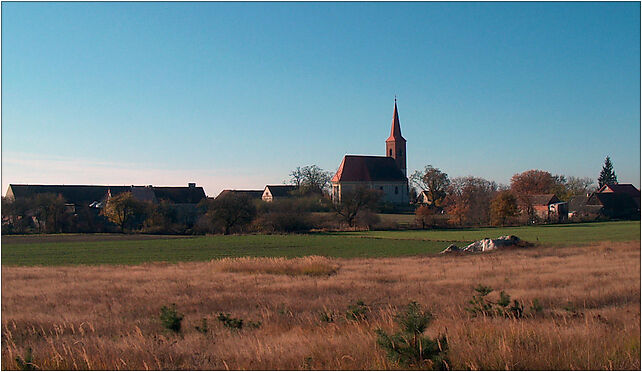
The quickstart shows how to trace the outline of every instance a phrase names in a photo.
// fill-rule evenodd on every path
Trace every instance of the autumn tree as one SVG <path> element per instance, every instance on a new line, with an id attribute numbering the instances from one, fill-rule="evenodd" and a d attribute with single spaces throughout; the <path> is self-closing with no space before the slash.
<path id="1" fill-rule="evenodd" d="M 470 208 L 470 204 L 468 199 L 469 195 L 465 191 L 465 183 L 464 178 L 459 177 L 452 180 L 447 190 L 447 194 L 444 200 L 445 209 L 451 217 L 451 221 L 461 226 L 464 224 L 465 218 Z"/>
<path id="2" fill-rule="evenodd" d="M 206 215 L 212 224 L 220 229 L 226 235 L 230 234 L 233 228 L 238 228 L 250 224 L 256 215 L 256 208 L 251 199 L 244 195 L 239 195 L 232 193 L 221 195 L 215 199 L 207 201 L 207 211 Z"/>
<path id="3" fill-rule="evenodd" d="M 298 192 L 303 195 L 312 193 L 316 193 L 320 194 L 328 188 L 332 175 L 331 173 L 324 170 L 316 165 L 308 165 L 310 166 L 298 167 L 290 173 L 290 182 L 297 186 Z"/>
<path id="4" fill-rule="evenodd" d="M 498 193 L 491 203 L 491 221 L 493 225 L 499 225 L 504 226 L 507 220 L 518 215 L 519 213 L 517 199 L 514 194 L 509 191 L 503 191 Z"/>
<path id="5" fill-rule="evenodd" d="M 607 156 L 604 164 L 598 178 L 598 184 L 600 188 L 605 185 L 610 184 L 617 184 L 618 182 L 617 177 L 613 168 L 613 165 L 609 156 Z"/>
<path id="6" fill-rule="evenodd" d="M 511 190 L 518 196 L 550 193 L 555 185 L 555 179 L 550 172 L 539 170 L 529 170 L 522 173 L 516 174 L 511 178 Z"/>
<path id="7" fill-rule="evenodd" d="M 341 196 L 341 200 L 333 203 L 333 208 L 336 214 L 352 228 L 355 224 L 355 220 L 360 211 L 367 209 L 374 209 L 376 206 L 382 195 L 381 191 L 362 187 L 359 187 L 352 191 L 343 192 Z"/>
<path id="8" fill-rule="evenodd" d="M 132 227 L 133 222 L 143 220 L 146 209 L 146 203 L 135 199 L 131 192 L 124 192 L 109 198 L 101 213 L 108 218 L 109 221 L 119 226 L 121 231 L 124 232 L 126 227 Z"/>
<path id="9" fill-rule="evenodd" d="M 436 225 L 436 219 L 440 212 L 437 207 L 426 205 L 421 205 L 415 209 L 415 220 L 417 224 L 421 225 L 422 229 L 424 229 L 428 226 L 432 227 Z"/>
<path id="10" fill-rule="evenodd" d="M 430 203 L 438 207 L 446 196 L 446 191 L 450 183 L 448 175 L 437 168 L 435 168 L 431 165 L 427 165 L 423 171 L 415 171 L 410 177 L 410 181 L 419 189 L 426 192 Z"/>

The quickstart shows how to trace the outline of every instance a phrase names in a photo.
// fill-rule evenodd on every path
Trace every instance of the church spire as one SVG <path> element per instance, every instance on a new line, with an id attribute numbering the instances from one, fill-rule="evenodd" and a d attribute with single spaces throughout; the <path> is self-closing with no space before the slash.
<path id="1" fill-rule="evenodd" d="M 386 142 L 393 141 L 405 141 L 401 134 L 401 131 L 399 119 L 397 107 L 397 101 L 395 96 L 394 106 L 393 117 L 390 136 L 386 141 Z"/>
<path id="2" fill-rule="evenodd" d="M 397 165 L 406 177 L 407 174 L 406 165 L 406 141 L 401 134 L 400 122 L 399 119 L 396 98 L 395 96 L 395 100 L 392 123 L 390 136 L 386 141 L 386 156 L 394 158 Z"/>

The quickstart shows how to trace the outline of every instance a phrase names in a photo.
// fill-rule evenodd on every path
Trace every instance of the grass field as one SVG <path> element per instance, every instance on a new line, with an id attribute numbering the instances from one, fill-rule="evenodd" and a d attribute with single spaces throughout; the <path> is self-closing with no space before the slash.
<path id="1" fill-rule="evenodd" d="M 530 227 L 451 230 L 419 230 L 325 233 L 294 235 L 256 235 L 181 237 L 130 235 L 102 235 L 98 234 L 76 235 L 2 236 L 2 265 L 136 264 L 163 261 L 167 262 L 204 261 L 216 258 L 253 256 L 260 257 L 298 257 L 312 255 L 343 258 L 362 257 L 389 257 L 433 254 L 439 252 L 452 243 L 463 245 L 482 238 L 512 234 L 531 242 L 559 246 L 604 241 L 625 241 L 640 240 L 640 221 L 559 225 L 550 225 Z"/>
<path id="2" fill-rule="evenodd" d="M 640 370 L 640 246 L 639 242 L 594 243 L 578 247 L 542 247 L 494 252 L 488 254 L 381 258 L 253 258 L 165 264 L 40 267 L 2 266 L 2 369 L 17 370 L 31 347 L 35 367 L 44 370 L 249 370 L 380 370 L 405 368 L 390 361 L 376 343 L 376 328 L 395 331 L 394 315 L 409 302 L 414 300 L 433 311 L 434 321 L 425 332 L 432 337 L 442 333 L 448 338 L 450 368 L 457 370 Z M 495 302 L 501 289 L 528 307 L 537 299 L 542 308 L 521 319 L 498 317 L 473 317 L 465 310 L 477 284 L 485 284 L 498 290 L 489 296 Z M 174 303 L 184 317 L 179 335 L 163 328 L 159 316 L 161 306 Z M 228 313 L 233 317 L 262 323 L 258 328 L 229 329 L 217 320 L 218 313 Z M 346 318 L 346 310 L 359 299 L 366 303 L 365 319 L 357 321 Z M 344 242 L 399 243 L 395 240 L 340 237 Z M 209 324 L 206 332 L 197 331 L 204 317 Z M 332 314 L 332 321 L 324 320 L 321 314 Z"/>

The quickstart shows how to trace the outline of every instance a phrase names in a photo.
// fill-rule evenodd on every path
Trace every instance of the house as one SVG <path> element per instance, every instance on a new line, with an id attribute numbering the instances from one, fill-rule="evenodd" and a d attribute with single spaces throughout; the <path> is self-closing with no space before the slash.
<path id="1" fill-rule="evenodd" d="M 266 185 L 262 194 L 262 200 L 268 202 L 293 197 L 292 193 L 297 190 L 297 186 L 293 185 Z"/>
<path id="2" fill-rule="evenodd" d="M 542 220 L 552 222 L 562 222 L 566 220 L 568 215 L 568 206 L 566 202 L 560 201 L 555 194 L 537 194 L 533 195 L 527 195 L 524 201 L 521 202 L 520 208 L 530 214 L 528 210 L 530 208 L 533 215 Z"/>
<path id="3" fill-rule="evenodd" d="M 401 134 L 396 98 L 395 100 L 390 136 L 385 141 L 386 149 L 385 156 L 349 155 L 345 155 L 335 175 L 331 180 L 332 188 L 332 200 L 339 203 L 346 194 L 360 188 L 365 188 L 382 191 L 381 201 L 399 205 L 409 205 L 409 193 L 406 162 L 406 141 Z"/>
<path id="4" fill-rule="evenodd" d="M 261 200 L 264 192 L 264 190 L 234 190 L 226 189 L 228 190 L 224 190 L 215 198 L 217 199 L 226 195 L 230 194 L 243 197 L 246 197 L 251 200 Z"/>
<path id="5" fill-rule="evenodd" d="M 189 183 L 187 187 L 156 187 L 151 185 L 147 186 L 115 186 L 93 185 L 42 185 L 10 184 L 6 193 L 7 199 L 23 198 L 27 198 L 35 196 L 39 194 L 52 194 L 61 195 L 70 206 L 79 207 L 88 207 L 100 209 L 110 197 L 126 192 L 131 192 L 134 198 L 141 201 L 156 203 L 162 200 L 166 200 L 174 204 L 185 205 L 195 205 L 206 197 L 202 187 L 196 187 L 196 183 Z"/>
<path id="6" fill-rule="evenodd" d="M 432 201 L 428 191 L 423 190 L 418 196 L 417 199 L 417 203 L 419 204 L 428 205 L 432 205 Z"/>
<path id="7" fill-rule="evenodd" d="M 611 184 L 603 186 L 594 193 L 589 196 L 586 205 L 595 208 L 599 208 L 599 214 L 608 218 L 623 219 L 640 218 L 640 191 L 631 184 Z"/>
<path id="8" fill-rule="evenodd" d="M 597 205 L 588 205 L 587 203 L 592 193 L 587 194 L 574 196 L 568 200 L 568 218 L 575 220 L 593 220 L 597 218 L 600 214 L 601 206 Z"/>

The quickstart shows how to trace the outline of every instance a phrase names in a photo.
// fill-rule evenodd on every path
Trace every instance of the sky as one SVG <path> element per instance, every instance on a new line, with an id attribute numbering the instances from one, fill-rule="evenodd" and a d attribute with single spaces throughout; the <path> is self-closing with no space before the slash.
<path id="1" fill-rule="evenodd" d="M 407 138 L 408 174 L 431 164 L 453 177 L 470 175 L 508 184 L 513 174 L 538 168 L 556 174 L 597 179 L 606 155 L 611 157 L 619 181 L 640 186 L 640 3 L 257 3 L 2 3 L 2 195 L 11 183 L 141 185 L 186 185 L 194 181 L 213 197 L 224 189 L 261 189 L 267 184 L 281 184 L 295 167 L 314 164 L 334 173 L 345 154 L 384 155 L 396 95 L 403 137 Z"/>

